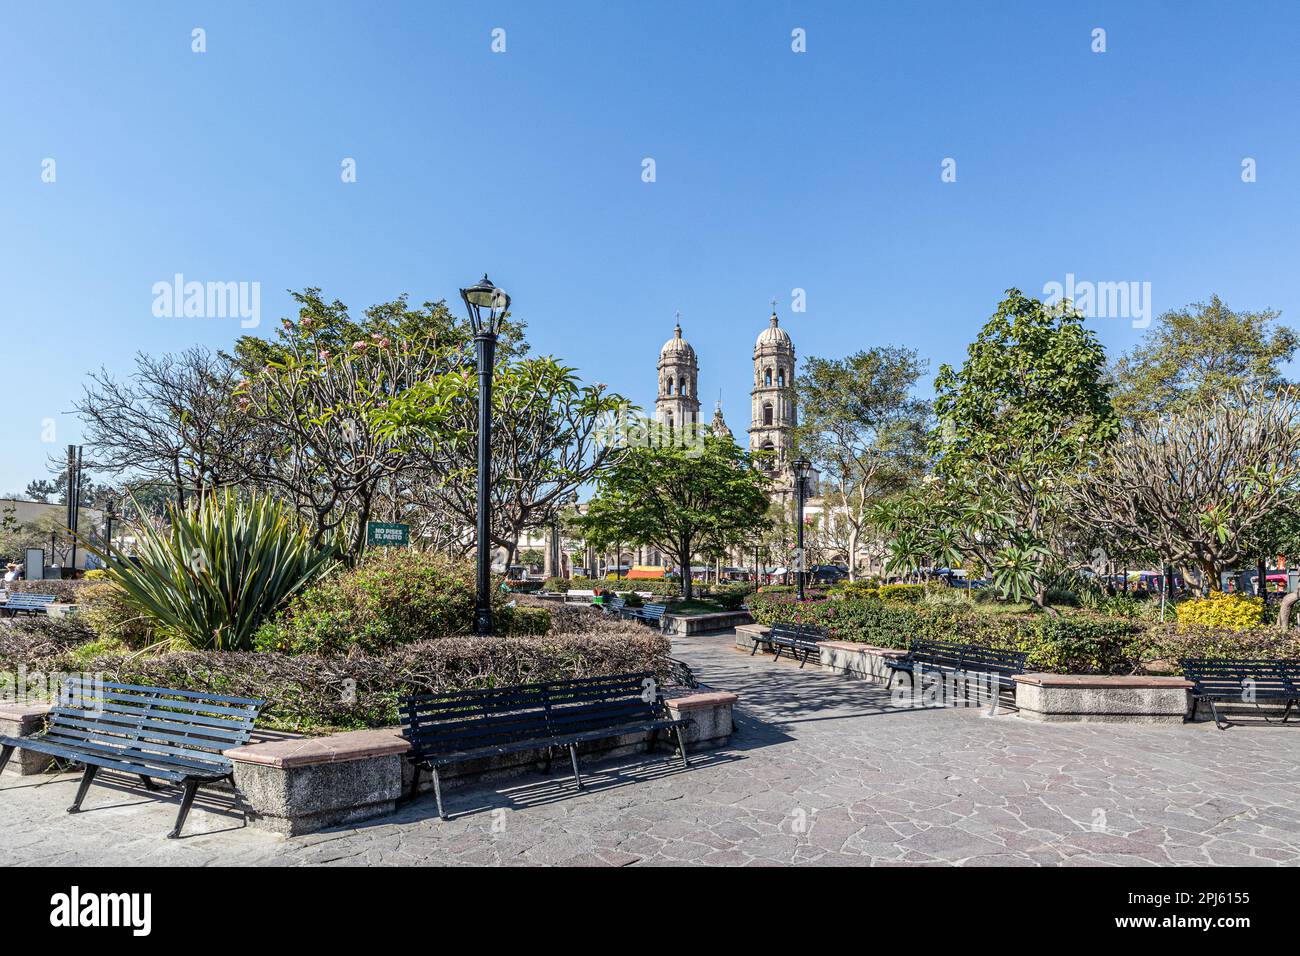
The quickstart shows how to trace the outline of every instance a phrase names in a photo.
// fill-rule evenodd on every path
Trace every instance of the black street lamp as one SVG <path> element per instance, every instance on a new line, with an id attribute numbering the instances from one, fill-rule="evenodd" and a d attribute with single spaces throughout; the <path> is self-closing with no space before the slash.
<path id="1" fill-rule="evenodd" d="M 477 498 L 477 572 L 475 633 L 481 635 L 491 635 L 493 626 L 490 598 L 490 574 L 491 552 L 490 529 L 491 417 L 491 393 L 495 347 L 503 318 L 510 304 L 510 297 L 491 282 L 486 273 L 478 283 L 460 292 L 469 314 L 476 349 L 479 380 L 479 406 Z"/>
<path id="2" fill-rule="evenodd" d="M 797 578 L 798 600 L 802 602 L 805 598 L 804 588 L 805 570 L 804 541 L 804 509 L 807 481 L 811 473 L 812 466 L 809 460 L 801 457 L 793 461 L 796 483 L 797 517 L 797 533 L 796 552 L 798 557 Z"/>
<path id="3" fill-rule="evenodd" d="M 115 504 L 114 500 L 110 499 L 105 515 L 106 525 L 106 563 L 111 563 L 112 553 L 112 536 L 113 522 L 116 517 Z"/>

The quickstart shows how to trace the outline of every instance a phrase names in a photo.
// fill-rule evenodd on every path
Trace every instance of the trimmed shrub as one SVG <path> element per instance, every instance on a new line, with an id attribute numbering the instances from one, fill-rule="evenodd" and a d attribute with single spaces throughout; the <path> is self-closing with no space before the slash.
<path id="1" fill-rule="evenodd" d="M 8 583 L 2 586 L 11 592 L 53 594 L 56 602 L 73 604 L 79 603 L 82 593 L 94 583 L 84 579 L 53 579 L 43 580 L 25 580 Z"/>
<path id="2" fill-rule="evenodd" d="M 20 617 L 0 619 L 0 671 L 15 672 L 21 667 L 43 671 L 58 670 L 59 661 L 67 658 L 70 650 L 95 638 L 95 634 L 80 617 L 65 617 L 58 618 L 36 617 Z"/>
<path id="3" fill-rule="evenodd" d="M 1232 631 L 1242 631 L 1257 628 L 1266 623 L 1267 613 L 1262 598 L 1243 595 L 1212 592 L 1208 597 L 1187 600 L 1177 604 L 1177 619 L 1180 625 L 1191 625 L 1196 627 Z"/>
<path id="4" fill-rule="evenodd" d="M 1064 673 L 1130 673 L 1158 654 L 1142 625 L 1125 620 L 1077 614 L 1067 616 L 984 613 L 969 607 L 890 603 L 876 598 L 801 603 L 785 595 L 762 595 L 750 605 L 757 623 L 794 622 L 824 628 L 833 639 L 857 642 L 885 648 L 905 648 L 916 638 L 975 644 L 995 648 L 1028 652 L 1027 668 Z"/>
<path id="5" fill-rule="evenodd" d="M 648 629 L 627 627 L 612 633 L 565 634 L 542 637 L 449 637 L 392 647 L 379 654 L 356 653 L 348 657 L 265 653 L 182 652 L 135 658 L 120 656 L 101 657 L 82 664 L 87 670 L 102 671 L 106 680 L 189 688 L 228 695 L 260 697 L 270 702 L 259 727 L 300 732 L 390 726 L 399 722 L 397 703 L 402 696 L 415 693 L 439 693 L 554 680 L 650 671 L 667 680 L 668 639 Z"/>
<path id="6" fill-rule="evenodd" d="M 512 636 L 539 636 L 547 634 L 552 629 L 552 616 L 548 608 L 520 605 L 503 608 L 495 620 L 497 632 Z"/>
<path id="7" fill-rule="evenodd" d="M 475 567 L 472 562 L 456 562 L 437 554 L 381 549 L 352 569 L 340 569 L 301 593 L 277 619 L 262 626 L 253 642 L 257 650 L 297 654 L 342 654 L 356 652 L 373 653 L 402 644 L 468 634 L 473 631 L 476 601 Z M 493 587 L 492 596 L 494 616 L 505 622 L 507 595 Z"/>
<path id="8" fill-rule="evenodd" d="M 558 592 L 570 590 L 610 590 L 620 593 L 635 591 L 646 592 L 656 596 L 673 596 L 681 594 L 681 582 L 664 579 L 617 579 L 611 575 L 603 579 L 580 578 L 565 579 L 555 577 L 546 579 L 545 590 L 552 592 Z"/>
<path id="9" fill-rule="evenodd" d="M 846 581 L 832 587 L 829 592 L 831 597 L 854 598 L 877 597 L 879 589 L 879 582 L 874 578 L 866 580 Z"/>
<path id="10" fill-rule="evenodd" d="M 129 646 L 141 647 L 155 641 L 153 619 L 143 614 L 129 602 L 119 586 L 113 583 L 100 580 L 83 590 L 81 597 L 81 617 L 100 637 L 120 641 Z"/>
<path id="11" fill-rule="evenodd" d="M 1177 626 L 1169 625 L 1163 628 L 1152 628 L 1154 640 L 1163 658 L 1175 665 L 1179 657 L 1232 658 L 1256 659 L 1261 658 L 1300 659 L 1300 631 L 1271 627 L 1237 630 L 1190 625 L 1180 622 Z"/>
<path id="12" fill-rule="evenodd" d="M 913 604 L 920 603 L 927 591 L 926 586 L 921 584 L 900 584 L 885 584 L 878 588 L 876 594 L 882 601 L 898 603 Z"/>
<path id="13" fill-rule="evenodd" d="M 724 611 L 737 611 L 743 606 L 748 596 L 748 593 L 726 591 L 722 592 L 712 592 L 707 598 L 714 602 Z"/>

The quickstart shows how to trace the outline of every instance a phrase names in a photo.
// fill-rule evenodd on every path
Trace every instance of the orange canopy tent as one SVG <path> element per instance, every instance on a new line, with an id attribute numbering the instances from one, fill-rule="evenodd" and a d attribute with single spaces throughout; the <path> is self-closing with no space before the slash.
<path id="1" fill-rule="evenodd" d="M 627 579 L 661 579 L 665 577 L 665 569 L 660 566 L 632 566 L 624 577 Z"/>

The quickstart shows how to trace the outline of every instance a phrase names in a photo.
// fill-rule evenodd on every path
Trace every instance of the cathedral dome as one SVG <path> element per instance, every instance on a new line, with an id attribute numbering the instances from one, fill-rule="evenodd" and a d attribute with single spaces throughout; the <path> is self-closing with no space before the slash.
<path id="1" fill-rule="evenodd" d="M 692 361 L 695 361 L 695 352 L 692 346 L 683 339 L 681 327 L 679 323 L 675 328 L 675 335 L 663 345 L 660 355 L 661 359 L 671 356 L 676 357 L 683 357 Z"/>
<path id="2" fill-rule="evenodd" d="M 756 348 L 773 347 L 787 349 L 793 348 L 793 344 L 789 334 L 779 327 L 779 321 L 775 311 L 770 318 L 770 326 L 761 332 L 756 341 Z"/>

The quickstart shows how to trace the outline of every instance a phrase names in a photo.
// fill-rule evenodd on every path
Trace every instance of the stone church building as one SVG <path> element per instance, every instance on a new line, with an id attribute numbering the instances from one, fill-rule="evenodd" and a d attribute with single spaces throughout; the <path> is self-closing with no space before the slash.
<path id="1" fill-rule="evenodd" d="M 781 328 L 775 310 L 769 318 L 769 325 L 758 336 L 753 351 L 753 381 L 751 393 L 751 422 L 748 431 L 748 447 L 751 452 L 764 452 L 772 455 L 777 495 L 793 495 L 794 485 L 791 465 L 794 428 L 798 420 L 794 386 L 796 351 L 790 335 Z M 657 364 L 658 378 L 655 418 L 658 423 L 673 428 L 700 424 L 699 363 L 695 350 L 685 338 L 679 321 L 673 335 L 661 349 Z M 710 427 L 715 434 L 733 435 L 723 419 L 720 401 L 715 408 Z"/>
<path id="2" fill-rule="evenodd" d="M 747 447 L 751 453 L 767 453 L 772 466 L 774 501 L 793 518 L 795 495 L 793 433 L 799 418 L 794 385 L 797 363 L 795 344 L 774 311 L 754 343 L 750 422 L 747 432 Z M 654 412 L 655 422 L 673 429 L 701 425 L 700 364 L 695 348 L 685 339 L 679 317 L 672 336 L 661 348 L 657 362 L 657 388 Z M 587 554 L 582 563 L 601 571 L 636 565 L 662 566 L 664 559 L 654 548 L 628 548 L 620 556 Z M 551 574 L 557 559 L 562 573 L 568 573 L 568 550 L 553 540 L 546 551 L 546 574 Z M 809 482 L 804 514 L 810 519 L 822 512 L 822 500 L 816 496 L 818 475 L 814 472 Z M 708 425 L 713 434 L 735 437 L 725 422 L 719 400 Z M 754 562 L 752 554 L 734 554 L 732 563 L 747 568 Z M 769 555 L 778 565 L 790 563 L 790 556 Z M 532 534 L 526 544 L 534 546 Z"/>

